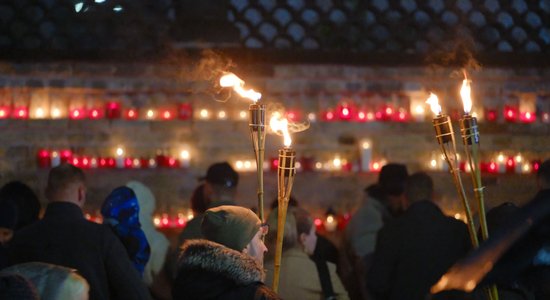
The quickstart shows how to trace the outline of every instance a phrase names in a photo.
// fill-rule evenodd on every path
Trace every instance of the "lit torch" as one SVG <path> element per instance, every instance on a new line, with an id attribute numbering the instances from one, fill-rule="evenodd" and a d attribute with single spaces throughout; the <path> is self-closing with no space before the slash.
<path id="1" fill-rule="evenodd" d="M 479 133 L 477 123 L 477 119 L 470 114 L 472 108 L 471 89 L 471 82 L 464 73 L 465 77 L 463 81 L 460 93 L 464 109 L 464 114 L 463 118 L 459 120 L 462 138 L 465 149 L 467 161 L 470 167 L 471 172 L 470 173 L 473 184 L 475 197 L 478 203 L 480 225 L 483 241 L 489 237 L 485 210 L 483 187 L 481 180 L 481 171 L 479 165 Z M 489 289 L 488 292 L 490 300 L 498 300 L 498 292 L 496 286 L 492 285 Z"/>
<path id="2" fill-rule="evenodd" d="M 291 147 L 291 139 L 288 127 L 288 121 L 281 117 L 281 113 L 275 112 L 270 120 L 270 126 L 273 132 L 282 134 L 284 138 L 284 148 L 279 150 L 278 163 L 278 217 L 277 234 L 275 255 L 274 268 L 273 289 L 276 293 L 278 289 L 281 261 L 284 230 L 289 199 L 291 192 L 296 171 L 295 167 L 296 153 Z"/>
<path id="3" fill-rule="evenodd" d="M 265 104 L 260 104 L 256 103 L 260 100 L 262 94 L 251 89 L 247 90 L 244 89 L 244 81 L 232 73 L 227 73 L 220 78 L 220 86 L 226 88 L 231 88 L 241 96 L 252 100 L 253 102 L 249 107 L 249 126 L 251 134 L 251 138 L 256 160 L 257 169 L 258 185 L 257 193 L 258 199 L 258 215 L 262 222 L 265 222 L 264 213 L 263 165 L 265 152 L 265 138 L 266 134 L 265 125 L 265 113 L 266 109 Z"/>
<path id="4" fill-rule="evenodd" d="M 436 137 L 446 161 L 453 176 L 455 186 L 463 204 L 472 245 L 477 248 L 479 243 L 477 237 L 474 223 L 468 200 L 466 196 L 460 175 L 460 171 L 458 167 L 458 159 L 453 129 L 449 116 L 445 114 L 442 114 L 442 109 L 438 102 L 438 97 L 432 93 L 426 103 L 430 104 L 431 109 L 436 116 L 433 119 L 433 125 L 436 133 Z"/>

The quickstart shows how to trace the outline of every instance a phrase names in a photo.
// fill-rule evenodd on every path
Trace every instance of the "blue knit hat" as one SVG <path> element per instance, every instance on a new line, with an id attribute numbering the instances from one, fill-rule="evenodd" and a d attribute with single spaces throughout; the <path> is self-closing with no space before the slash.
<path id="1" fill-rule="evenodd" d="M 15 204 L 10 200 L 3 200 L 1 201 L 0 202 L 0 228 L 6 228 L 14 230 L 17 223 L 17 208 Z"/>

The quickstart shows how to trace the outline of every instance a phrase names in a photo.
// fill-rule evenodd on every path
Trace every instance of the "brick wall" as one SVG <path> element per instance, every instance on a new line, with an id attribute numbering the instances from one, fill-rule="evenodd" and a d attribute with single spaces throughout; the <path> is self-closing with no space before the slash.
<path id="1" fill-rule="evenodd" d="M 189 205 L 188 199 L 199 177 L 210 163 L 223 160 L 253 159 L 247 123 L 241 120 L 136 121 L 114 120 L 0 120 L 0 184 L 16 178 L 30 184 L 45 202 L 42 193 L 48 171 L 37 168 L 36 153 L 39 148 L 67 148 L 94 155 L 113 154 L 115 146 L 124 145 L 126 151 L 138 156 L 162 150 L 175 152 L 184 144 L 191 148 L 191 167 L 187 169 L 104 170 L 98 169 L 87 170 L 89 177 L 89 210 L 94 211 L 111 189 L 133 179 L 141 180 L 152 188 L 159 201 L 159 211 L 176 212 Z M 332 65 L 280 65 L 260 68 L 261 72 L 248 71 L 241 74 L 247 83 L 261 91 L 269 109 L 276 101 L 288 108 L 297 109 L 304 117 L 309 112 L 321 112 L 336 105 L 344 97 L 360 102 L 374 94 L 410 96 L 432 90 L 439 92 L 445 109 L 459 109 L 457 88 L 461 78 L 448 69 L 362 67 Z M 106 95 L 118 95 L 123 105 L 136 102 L 145 107 L 149 103 L 191 101 L 196 112 L 200 108 L 219 109 L 236 112 L 247 109 L 247 102 L 234 96 L 224 103 L 214 101 L 210 94 L 212 83 L 192 75 L 194 70 L 165 65 L 137 65 L 66 63 L 45 64 L 3 64 L 0 84 L 8 89 L 24 86 L 48 91 L 74 89 L 101 91 Z M 293 135 L 298 156 L 312 157 L 317 160 L 330 160 L 337 154 L 357 165 L 360 139 L 369 138 L 373 143 L 373 158 L 406 163 L 412 171 L 426 169 L 431 154 L 438 151 L 429 117 L 425 122 L 368 122 L 321 122 L 319 116 L 307 131 Z M 330 206 L 340 212 L 352 210 L 360 200 L 364 186 L 376 181 L 376 174 L 351 172 L 302 172 L 297 175 L 294 191 L 298 199 L 320 215 Z M 550 71 L 534 69 L 485 69 L 472 74 L 474 82 L 474 100 L 500 111 L 510 97 L 529 93 L 542 97 L 550 96 Z M 493 123 L 481 122 L 480 127 L 483 151 L 486 158 L 501 150 L 511 155 L 520 152 L 530 158 L 546 158 L 550 156 L 549 124 L 538 121 L 532 124 L 506 123 L 501 119 Z M 536 191 L 534 175 L 484 175 L 489 207 L 505 201 L 524 202 Z M 432 172 L 440 199 L 449 211 L 459 210 L 460 206 L 450 175 L 443 171 Z M 242 182 L 239 189 L 240 200 L 243 205 L 256 206 L 256 173 L 242 173 Z M 273 172 L 267 172 L 265 184 L 267 206 L 276 195 L 276 179 Z M 274 157 L 281 144 L 280 137 L 268 136 L 266 146 L 266 159 Z M 469 177 L 464 177 L 466 188 L 470 189 Z M 158 94 L 169 94 L 160 101 Z"/>

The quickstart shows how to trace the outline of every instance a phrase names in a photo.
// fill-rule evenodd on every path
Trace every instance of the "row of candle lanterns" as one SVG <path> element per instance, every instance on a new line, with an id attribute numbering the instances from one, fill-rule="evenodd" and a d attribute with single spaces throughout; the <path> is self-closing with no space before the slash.
<path id="1" fill-rule="evenodd" d="M 37 107 L 30 111 L 28 106 L 0 106 L 0 119 L 44 119 L 99 120 L 103 119 L 148 120 L 166 121 L 175 120 L 189 120 L 193 118 L 200 120 L 246 120 L 249 112 L 243 110 L 235 112 L 230 112 L 222 109 L 216 110 L 205 108 L 200 108 L 194 111 L 191 103 L 182 103 L 177 106 L 167 106 L 160 108 L 151 108 L 139 109 L 135 107 L 123 108 L 120 102 L 108 102 L 102 107 L 95 107 L 89 108 L 79 107 L 66 110 L 56 106 L 48 107 Z M 351 102 L 341 102 L 336 107 L 325 110 L 320 113 L 320 120 L 327 122 L 339 121 L 368 122 L 382 121 L 387 122 L 408 122 L 412 121 L 423 122 L 427 120 L 427 115 L 422 105 L 418 105 L 408 110 L 403 107 L 397 107 L 387 104 L 381 106 L 376 110 L 365 108 L 359 108 Z M 537 113 L 533 111 L 520 111 L 518 106 L 505 105 L 503 109 L 503 119 L 507 122 L 534 123 L 537 119 Z M 475 112 L 471 112 L 480 120 L 485 120 L 489 122 L 495 122 L 499 119 L 497 109 L 485 109 L 485 115 L 481 116 Z M 285 117 L 291 121 L 298 121 L 304 119 L 303 115 L 299 109 L 287 110 Z M 316 113 L 310 111 L 306 116 L 309 122 L 315 122 L 319 119 Z M 547 111 L 539 114 L 541 121 L 546 123 L 550 122 L 550 115 Z M 459 116 L 458 110 L 456 113 L 451 112 L 451 117 L 455 116 L 457 120 Z"/>
<path id="2" fill-rule="evenodd" d="M 70 163 L 81 168 L 142 169 L 162 167 L 167 168 L 186 168 L 190 166 L 191 159 L 190 150 L 181 150 L 179 157 L 173 157 L 162 153 L 146 157 L 131 157 L 126 155 L 122 146 L 115 149 L 115 156 L 111 157 L 84 155 L 75 154 L 70 149 L 58 150 L 40 149 L 37 154 L 38 167 L 43 168 L 55 167 L 63 162 Z M 338 155 L 326 160 L 316 160 L 312 157 L 301 157 L 296 160 L 296 170 L 300 172 L 378 172 L 388 162 L 384 159 L 372 160 L 371 147 L 363 144 L 361 156 L 358 162 Z M 540 160 L 528 160 L 520 154 L 509 156 L 499 152 L 493 159 L 481 163 L 481 171 L 488 173 L 506 173 L 527 174 L 537 172 Z M 447 171 L 448 167 L 440 156 L 433 153 L 426 165 L 427 169 L 434 171 Z M 239 172 L 255 172 L 257 167 L 255 160 L 233 160 L 232 165 Z M 275 156 L 263 165 L 264 171 L 276 172 L 278 167 L 278 160 Z M 469 165 L 461 161 L 459 165 L 461 171 L 469 172 Z"/>
<path id="3" fill-rule="evenodd" d="M 411 109 L 410 111 L 403 107 L 396 107 L 387 104 L 381 106 L 376 110 L 365 108 L 357 108 L 353 103 L 345 102 L 338 104 L 335 108 L 330 108 L 322 112 L 321 116 L 321 120 L 328 122 L 337 121 L 360 122 L 373 122 L 377 121 L 388 122 L 409 122 L 413 121 L 420 122 L 424 122 L 428 120 L 428 116 L 425 111 L 424 107 L 420 104 Z M 502 111 L 503 120 L 509 123 L 534 123 L 537 119 L 537 113 L 534 111 L 520 111 L 518 106 L 505 105 Z M 498 121 L 498 111 L 495 109 L 485 109 L 484 117 L 475 111 L 471 114 L 475 116 L 480 120 L 485 120 L 489 122 L 494 122 Z M 550 123 L 550 113 L 546 112 L 539 113 L 542 122 L 546 123 Z M 450 115 L 452 119 L 459 119 L 460 115 L 458 110 L 452 111 Z M 310 117 L 309 120 L 314 121 L 316 117 Z M 294 112 L 293 115 L 299 115 Z"/>
<path id="4" fill-rule="evenodd" d="M 123 147 L 118 147 L 115 152 L 115 156 L 108 157 L 104 156 L 79 155 L 68 149 L 58 150 L 42 149 L 38 150 L 37 157 L 38 167 L 43 168 L 55 167 L 63 163 L 69 163 L 84 169 L 106 168 L 129 169 L 155 168 L 159 167 L 168 168 L 186 168 L 190 166 L 190 154 L 189 150 L 181 150 L 180 154 L 178 158 L 162 153 L 157 153 L 156 155 L 148 157 L 133 157 L 126 155 Z"/>

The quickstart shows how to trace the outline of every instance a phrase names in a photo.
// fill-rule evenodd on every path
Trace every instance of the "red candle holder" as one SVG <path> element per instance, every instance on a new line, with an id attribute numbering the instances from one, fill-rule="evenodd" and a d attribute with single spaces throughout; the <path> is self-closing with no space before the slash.
<path id="1" fill-rule="evenodd" d="M 87 156 L 84 156 L 80 157 L 80 162 L 81 168 L 87 169 L 91 168 L 91 158 Z"/>
<path id="2" fill-rule="evenodd" d="M 341 103 L 337 108 L 337 116 L 339 120 L 346 121 L 350 121 L 352 118 L 354 114 L 354 110 L 353 105 L 352 105 L 348 103 Z"/>
<path id="3" fill-rule="evenodd" d="M 488 122 L 495 122 L 497 119 L 497 111 L 493 109 L 489 109 L 491 110 L 486 110 L 486 118 Z"/>
<path id="4" fill-rule="evenodd" d="M 133 159 L 129 157 L 125 157 L 127 158 L 124 158 L 124 168 L 129 169 L 133 168 Z"/>
<path id="5" fill-rule="evenodd" d="M 515 173 L 515 170 L 516 164 L 515 160 L 513 156 L 511 156 L 507 158 L 506 163 L 506 173 Z"/>
<path id="6" fill-rule="evenodd" d="M 178 110 L 178 115 L 179 119 L 184 120 L 188 120 L 192 118 L 193 114 L 193 109 L 191 103 L 181 103 Z"/>
<path id="7" fill-rule="evenodd" d="M 69 116 L 71 120 L 80 120 L 85 118 L 86 116 L 86 110 L 83 108 L 77 108 L 75 109 L 71 109 Z"/>
<path id="8" fill-rule="evenodd" d="M 38 166 L 41 168 L 49 168 L 51 165 L 51 160 L 50 151 L 49 151 L 46 149 L 40 149 L 37 154 L 37 156 Z"/>
<path id="9" fill-rule="evenodd" d="M 367 113 L 365 111 L 361 110 L 359 111 L 358 111 L 355 119 L 357 120 L 355 121 L 362 122 L 366 122 L 367 120 Z"/>
<path id="10" fill-rule="evenodd" d="M 536 119 L 536 114 L 533 112 L 522 112 L 520 115 L 520 121 L 523 123 L 533 123 Z"/>
<path id="11" fill-rule="evenodd" d="M 508 122 L 516 122 L 518 114 L 518 108 L 514 106 L 511 106 L 507 105 L 505 106 L 504 107 L 504 119 Z"/>
<path id="12" fill-rule="evenodd" d="M 12 113 L 13 113 L 12 116 L 14 119 L 28 119 L 29 116 L 28 107 L 24 106 L 18 106 L 20 107 L 15 107 Z"/>
<path id="13" fill-rule="evenodd" d="M 102 109 L 94 108 L 92 109 L 90 109 L 88 115 L 89 119 L 96 120 L 100 119 L 104 117 L 103 115 L 104 113 Z"/>
<path id="14" fill-rule="evenodd" d="M 293 110 L 288 110 L 285 115 L 285 116 L 288 120 L 292 122 L 296 122 L 301 119 L 301 113 L 296 109 L 291 109 Z"/>
<path id="15" fill-rule="evenodd" d="M 162 120 L 170 120 L 174 119 L 175 115 L 175 112 L 173 110 L 169 109 L 162 109 L 159 115 Z"/>
<path id="16" fill-rule="evenodd" d="M 180 165 L 178 159 L 172 157 L 168 157 L 166 161 L 167 161 L 167 165 L 166 166 L 170 168 L 179 168 Z"/>
<path id="17" fill-rule="evenodd" d="M 498 164 L 495 162 L 490 162 L 487 166 L 487 171 L 488 173 L 492 173 L 494 174 L 498 173 L 499 169 Z"/>
<path id="18" fill-rule="evenodd" d="M 276 172 L 278 168 L 278 158 L 276 158 L 272 157 L 271 159 L 270 157 L 270 171 Z"/>
<path id="19" fill-rule="evenodd" d="M 324 121 L 334 121 L 335 119 L 335 113 L 331 110 L 326 110 L 322 115 Z"/>
<path id="20" fill-rule="evenodd" d="M 73 156 L 70 161 L 70 165 L 71 164 L 76 167 L 80 168 L 82 167 L 81 165 L 81 161 L 79 157 L 75 156 Z"/>
<path id="21" fill-rule="evenodd" d="M 125 114 L 125 119 L 130 120 L 137 120 L 139 116 L 139 113 L 137 109 L 135 108 L 130 108 L 126 110 L 124 116 Z"/>
<path id="22" fill-rule="evenodd" d="M 0 106 L 0 119 L 5 119 L 9 118 L 11 110 L 9 106 Z"/>
<path id="23" fill-rule="evenodd" d="M 73 155 L 71 150 L 65 149 L 60 151 L 60 157 L 61 163 L 70 163 L 71 161 L 72 155 Z"/>
<path id="24" fill-rule="evenodd" d="M 106 105 L 106 115 L 108 119 L 119 119 L 121 116 L 121 106 L 120 102 L 117 102 L 113 101 L 111 102 L 107 102 Z"/>
<path id="25" fill-rule="evenodd" d="M 391 121 L 393 118 L 394 112 L 395 112 L 393 108 L 389 105 L 384 105 L 380 107 L 379 111 L 377 111 L 375 115 L 376 119 L 376 120 L 383 121 Z"/>
<path id="26" fill-rule="evenodd" d="M 393 114 L 393 121 L 398 122 L 405 122 L 409 121 L 410 117 L 408 113 L 408 112 L 403 109 L 399 109 L 398 111 Z"/>

